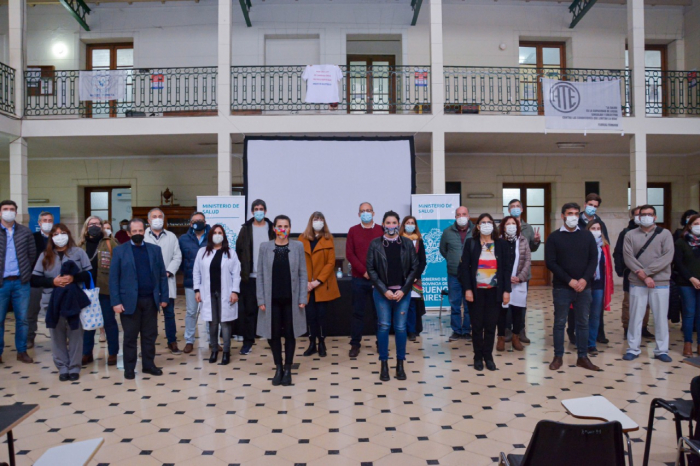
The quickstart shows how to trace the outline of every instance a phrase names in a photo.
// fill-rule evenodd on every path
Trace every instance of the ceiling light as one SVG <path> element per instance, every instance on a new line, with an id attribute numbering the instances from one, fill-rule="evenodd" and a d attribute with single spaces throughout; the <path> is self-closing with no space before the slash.
<path id="1" fill-rule="evenodd" d="M 58 42 L 52 47 L 52 51 L 55 57 L 60 58 L 62 58 L 66 56 L 68 51 L 67 46 L 63 43 L 62 42 Z"/>
<path id="2" fill-rule="evenodd" d="M 586 147 L 588 143 L 582 142 L 557 142 L 557 144 L 558 148 L 563 149 L 582 149 Z"/>

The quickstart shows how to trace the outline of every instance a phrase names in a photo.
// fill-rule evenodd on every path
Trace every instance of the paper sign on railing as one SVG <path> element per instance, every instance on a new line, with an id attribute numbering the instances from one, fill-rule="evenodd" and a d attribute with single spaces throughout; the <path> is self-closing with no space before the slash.
<path id="1" fill-rule="evenodd" d="M 543 96 L 545 112 L 545 128 L 550 129 L 607 130 L 621 131 L 623 128 L 622 123 L 621 100 L 621 84 L 619 79 L 591 82 L 577 82 L 563 81 L 543 78 Z"/>
<path id="2" fill-rule="evenodd" d="M 126 92 L 126 83 L 128 74 L 128 70 L 101 70 L 97 71 L 80 71 L 79 76 L 79 93 L 81 101 L 101 101 L 120 100 L 124 99 Z"/>

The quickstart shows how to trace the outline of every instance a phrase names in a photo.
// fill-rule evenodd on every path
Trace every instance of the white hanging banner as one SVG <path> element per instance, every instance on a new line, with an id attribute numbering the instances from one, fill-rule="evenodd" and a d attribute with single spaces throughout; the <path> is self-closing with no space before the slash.
<path id="1" fill-rule="evenodd" d="M 96 101 L 101 102 L 113 100 L 123 100 L 126 94 L 126 85 L 128 74 L 128 70 L 99 70 L 97 71 L 80 71 L 79 76 L 79 93 L 81 101 Z"/>
<path id="2" fill-rule="evenodd" d="M 602 81 L 586 82 L 573 82 L 542 78 L 545 115 L 545 128 L 550 129 L 607 130 L 622 131 L 621 92 L 621 87 L 620 79 L 614 78 Z"/>
<path id="3" fill-rule="evenodd" d="M 218 224 L 222 225 L 228 240 L 229 246 L 235 248 L 235 244 L 242 224 L 245 223 L 245 196 L 197 196 L 197 210 L 205 215 L 206 221 L 209 226 L 213 226 Z"/>

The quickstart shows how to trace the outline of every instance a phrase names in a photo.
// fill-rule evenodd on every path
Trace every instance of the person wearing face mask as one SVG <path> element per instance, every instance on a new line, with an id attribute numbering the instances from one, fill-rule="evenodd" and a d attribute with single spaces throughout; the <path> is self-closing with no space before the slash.
<path id="1" fill-rule="evenodd" d="M 274 218 L 273 226 L 276 237 L 273 241 L 263 243 L 260 247 L 257 269 L 258 273 L 256 282 L 259 311 L 257 322 L 257 334 L 267 339 L 273 354 L 273 358 L 276 369 L 272 382 L 273 387 L 280 385 L 287 386 L 292 385 L 292 376 L 291 372 L 296 344 L 296 338 L 304 334 L 307 327 L 305 313 L 305 306 L 307 302 L 308 284 L 304 246 L 298 241 L 289 240 L 291 222 L 288 216 L 280 215 Z M 282 356 L 282 337 L 284 337 L 284 364 Z"/>
<path id="2" fill-rule="evenodd" d="M 509 279 L 511 284 L 511 288 L 521 286 L 520 294 L 515 293 L 516 302 L 512 302 L 501 307 L 498 319 L 498 337 L 496 345 L 496 351 L 505 351 L 506 333 L 508 326 L 508 314 L 510 314 L 512 323 L 511 341 L 513 350 L 524 351 L 520 338 L 524 324 L 525 309 L 524 305 L 527 299 L 527 283 L 531 276 L 531 253 L 528 240 L 519 229 L 521 225 L 514 216 L 505 216 L 501 222 L 500 227 L 500 238 L 506 242 L 508 251 L 513 261 L 513 265 Z M 517 288 L 512 290 L 517 291 Z"/>
<path id="3" fill-rule="evenodd" d="M 36 247 L 30 229 L 16 222 L 17 204 L 11 200 L 3 200 L 0 204 L 0 363 L 2 363 L 2 356 L 4 349 L 4 342 L 5 320 L 11 302 L 15 318 L 15 344 L 17 352 L 17 360 L 24 363 L 32 363 L 33 359 L 27 354 L 27 312 L 30 296 L 30 280 L 36 257 Z"/>
<path id="4" fill-rule="evenodd" d="M 304 248 L 308 281 L 308 294 L 306 310 L 306 318 L 309 331 L 309 345 L 303 355 L 310 356 L 317 352 L 322 357 L 327 357 L 327 350 L 325 342 L 325 319 L 327 307 L 327 303 L 340 297 L 340 293 L 336 276 L 334 272 L 335 266 L 335 257 L 334 240 L 328 226 L 324 215 L 320 212 L 314 212 L 310 217 L 306 229 L 299 238 Z"/>
<path id="5" fill-rule="evenodd" d="M 114 249 L 110 269 L 109 282 L 111 303 L 115 312 L 120 315 L 124 336 L 123 347 L 124 377 L 128 380 L 134 380 L 137 360 L 137 340 L 141 339 L 142 372 L 155 376 L 162 376 L 163 370 L 155 366 L 155 343 L 158 331 L 158 322 L 157 315 L 159 308 L 164 308 L 168 305 L 169 297 L 168 279 L 160 247 L 144 242 L 145 222 L 141 219 L 135 218 L 130 221 L 128 231 L 131 241 Z"/>
<path id="6" fill-rule="evenodd" d="M 683 238 L 686 233 L 685 228 L 690 218 L 695 215 L 698 215 L 698 212 L 692 209 L 689 209 L 683 213 L 680 219 L 680 225 L 682 226 L 674 231 L 673 236 L 674 242 L 678 240 L 679 238 Z"/>
<path id="7" fill-rule="evenodd" d="M 30 297 L 27 316 L 28 329 L 27 344 L 27 349 L 32 349 L 35 344 L 35 339 L 38 326 L 38 317 L 41 306 L 41 298 L 43 293 L 41 287 L 32 287 L 30 291 Z M 53 215 L 49 212 L 40 212 L 38 224 L 38 230 L 33 233 L 37 255 L 37 261 L 39 256 L 45 249 L 50 239 L 48 235 L 53 227 L 54 219 Z"/>
<path id="8" fill-rule="evenodd" d="M 243 337 L 243 343 L 239 355 L 249 355 L 255 342 L 258 313 L 257 291 L 258 263 L 259 253 L 261 245 L 275 238 L 272 222 L 266 217 L 267 207 L 264 200 L 256 199 L 251 203 L 251 218 L 243 224 L 237 238 L 235 248 L 241 264 L 241 307 L 239 317 L 234 326 L 235 333 Z"/>
<path id="9" fill-rule="evenodd" d="M 400 219 L 396 212 L 389 211 L 384 214 L 383 225 L 384 235 L 371 241 L 367 255 L 367 271 L 374 286 L 373 295 L 378 317 L 377 337 L 379 358 L 381 364 L 380 381 L 390 381 L 388 362 L 389 354 L 389 332 L 393 319 L 396 351 L 396 380 L 406 380 L 404 361 L 406 357 L 406 321 L 411 299 L 410 293 L 418 274 L 419 262 L 413 242 L 407 240 L 399 235 Z"/>
<path id="10" fill-rule="evenodd" d="M 465 294 L 458 276 L 458 270 L 462 256 L 463 249 L 466 239 L 472 235 L 473 225 L 470 220 L 468 207 L 461 206 L 455 210 L 455 222 L 444 230 L 442 234 L 439 249 L 440 254 L 444 257 L 447 263 L 448 298 L 451 306 L 451 325 L 452 333 L 449 341 L 464 339 L 471 340 L 471 324 L 468 303 L 464 298 Z"/>
<path id="11" fill-rule="evenodd" d="M 115 235 L 115 239 L 119 244 L 123 244 L 129 242 L 129 236 L 127 231 L 129 222 L 126 218 L 119 222 L 119 231 L 117 231 Z"/>
<path id="12" fill-rule="evenodd" d="M 591 356 L 596 356 L 598 352 L 596 345 L 598 333 L 598 326 L 602 321 L 603 311 L 610 311 L 610 304 L 614 290 L 612 274 L 612 262 L 610 254 L 610 246 L 603 236 L 601 222 L 597 220 L 593 220 L 587 224 L 587 230 L 591 232 L 596 240 L 598 251 L 598 258 L 597 265 L 592 284 L 592 298 L 589 315 L 588 352 Z"/>
<path id="13" fill-rule="evenodd" d="M 230 361 L 232 322 L 238 318 L 238 304 L 240 288 L 240 263 L 234 250 L 230 248 L 223 225 L 215 225 L 208 234 L 206 247 L 198 251 L 193 271 L 193 280 L 197 303 L 202 303 L 200 312 L 203 321 L 209 322 L 210 341 L 214 342 L 218 341 L 219 326 L 221 326 L 223 338 L 223 353 L 220 365 L 227 365 Z M 209 363 L 216 363 L 218 358 L 218 346 L 212 345 L 212 349 Z"/>
<path id="14" fill-rule="evenodd" d="M 177 295 L 177 288 L 175 275 L 179 269 L 182 262 L 182 255 L 178 239 L 174 234 L 164 228 L 165 222 L 165 215 L 160 208 L 154 208 L 149 211 L 148 216 L 149 226 L 146 230 L 144 241 L 160 247 L 166 267 L 166 273 L 168 277 L 169 293 L 170 298 L 168 305 L 163 311 L 165 331 L 168 348 L 172 354 L 177 355 L 182 354 L 177 344 L 177 333 L 174 308 L 175 298 Z"/>
<path id="15" fill-rule="evenodd" d="M 75 244 L 70 231 L 64 224 L 59 223 L 53 226 L 49 234 L 51 241 L 40 256 L 34 269 L 31 281 L 32 286 L 43 289 L 41 306 L 46 312 L 46 324 L 50 331 L 53 360 L 58 371 L 60 381 L 77 381 L 82 366 L 83 332 L 79 316 L 82 308 L 90 304 L 90 300 L 78 284 L 90 284 L 92 265 L 86 252 Z"/>
<path id="16" fill-rule="evenodd" d="M 78 244 L 86 253 L 90 261 L 95 286 L 99 288 L 99 299 L 104 322 L 104 327 L 108 350 L 108 357 L 107 364 L 114 367 L 117 363 L 117 358 L 119 351 L 119 329 L 115 314 L 110 301 L 109 274 L 113 250 L 119 245 L 113 238 L 104 236 L 101 218 L 94 216 L 89 216 L 84 223 Z M 83 331 L 82 364 L 85 365 L 94 362 L 93 354 L 96 330 Z"/>
<path id="17" fill-rule="evenodd" d="M 185 292 L 186 307 L 185 328 L 184 339 L 185 337 L 185 346 L 182 352 L 189 354 L 194 350 L 195 334 L 197 323 L 197 313 L 198 307 L 193 286 L 193 269 L 197 254 L 200 249 L 206 246 L 206 239 L 210 229 L 206 222 L 204 214 L 200 212 L 195 212 L 191 215 L 190 222 L 190 227 L 187 232 L 178 239 L 182 260 L 179 269 L 183 271 L 183 285 Z M 216 344 L 217 339 L 212 343 Z"/>
<path id="18" fill-rule="evenodd" d="M 682 328 L 684 340 L 683 357 L 693 357 L 693 328 L 700 328 L 700 215 L 695 214 L 690 217 L 686 223 L 683 235 L 675 241 L 674 265 L 676 274 L 676 280 L 680 293 L 683 306 L 682 319 Z M 700 354 L 700 340 L 696 351 Z"/>
<path id="19" fill-rule="evenodd" d="M 485 213 L 480 215 L 472 235 L 465 243 L 459 270 L 459 278 L 465 293 L 465 300 L 470 303 L 470 311 L 473 328 L 474 369 L 482 372 L 485 363 L 487 370 L 493 371 L 497 369 L 493 359 L 493 349 L 497 324 L 502 306 L 507 306 L 510 300 L 511 284 L 511 272 L 513 268 L 513 259 L 510 253 L 510 248 L 506 241 L 498 237 L 493 218 L 490 214 Z"/>
<path id="20" fill-rule="evenodd" d="M 673 362 L 668 353 L 669 344 L 668 325 L 668 312 L 670 291 L 671 267 L 675 251 L 672 234 L 668 231 L 656 225 L 656 208 L 650 205 L 640 206 L 640 227 L 629 232 L 625 237 L 623 254 L 626 265 L 630 270 L 630 320 L 627 334 L 628 348 L 623 360 L 632 361 L 641 354 L 642 320 L 648 303 L 654 316 L 656 346 L 653 356 L 663 362 Z"/>
<path id="21" fill-rule="evenodd" d="M 425 307 L 423 301 L 423 294 L 421 278 L 427 264 L 427 260 L 424 243 L 415 217 L 411 216 L 405 216 L 401 224 L 399 235 L 412 241 L 415 248 L 419 263 L 418 269 L 416 273 L 416 278 L 411 290 L 411 300 L 407 314 L 406 325 L 407 339 L 414 342 L 422 330 L 422 317 L 425 313 Z"/>
<path id="22" fill-rule="evenodd" d="M 103 232 L 105 237 L 112 237 L 112 233 L 113 233 L 112 229 L 111 222 L 107 220 L 103 220 L 102 229 L 103 227 Z"/>
<path id="23" fill-rule="evenodd" d="M 588 231 L 580 228 L 579 224 L 580 206 L 574 202 L 562 205 L 561 214 L 564 226 L 550 234 L 545 243 L 545 262 L 547 267 L 553 274 L 553 283 L 554 325 L 553 329 L 554 357 L 549 366 L 550 370 L 559 370 L 563 364 L 565 327 L 569 310 L 573 305 L 576 322 L 576 342 L 578 357 L 576 366 L 595 371 L 601 370 L 588 359 L 588 319 L 592 299 L 591 286 L 598 263 L 598 250 L 594 236 Z"/>
<path id="24" fill-rule="evenodd" d="M 370 308 L 370 312 L 375 313 L 374 302 L 371 298 L 373 292 L 372 283 L 366 268 L 368 251 L 370 244 L 374 239 L 379 238 L 383 235 L 383 228 L 374 222 L 374 213 L 372 205 L 368 202 L 362 202 L 359 207 L 360 224 L 351 227 L 347 234 L 346 247 L 346 258 L 350 264 L 352 276 L 352 299 L 353 311 L 349 357 L 354 358 L 358 356 L 361 348 L 366 309 Z"/>

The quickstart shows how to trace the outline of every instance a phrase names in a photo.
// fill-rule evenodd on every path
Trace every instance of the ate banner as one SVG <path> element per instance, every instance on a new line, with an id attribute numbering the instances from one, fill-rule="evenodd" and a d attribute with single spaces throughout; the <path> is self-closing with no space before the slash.
<path id="1" fill-rule="evenodd" d="M 617 78 L 591 82 L 573 82 L 542 78 L 545 116 L 545 128 L 550 129 L 602 130 L 622 131 L 621 92 L 621 81 Z"/>
<path id="2" fill-rule="evenodd" d="M 125 98 L 127 81 L 129 70 L 100 70 L 96 71 L 79 71 L 79 95 L 81 101 L 87 101 L 104 102 L 114 100 L 122 100 Z"/>
<path id="3" fill-rule="evenodd" d="M 245 221 L 245 196 L 197 196 L 197 210 L 205 214 L 206 222 L 210 227 L 219 224 L 223 226 L 230 247 L 235 249 L 235 245 L 240 229 Z"/>

